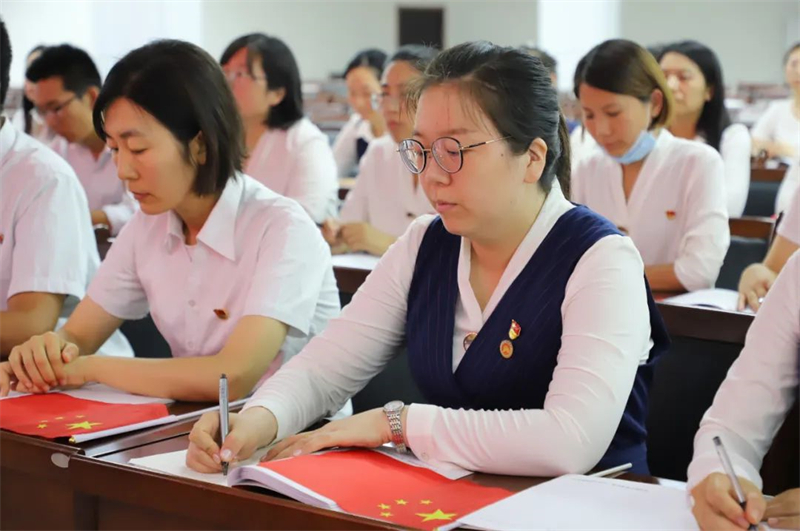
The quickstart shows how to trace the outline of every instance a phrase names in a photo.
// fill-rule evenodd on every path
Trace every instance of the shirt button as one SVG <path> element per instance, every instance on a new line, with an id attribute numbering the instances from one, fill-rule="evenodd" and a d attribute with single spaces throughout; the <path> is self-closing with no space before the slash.
<path id="1" fill-rule="evenodd" d="M 195 302 L 194 300 L 190 300 L 189 302 L 188 300 L 188 303 L 190 307 L 194 307 L 195 306 Z"/>

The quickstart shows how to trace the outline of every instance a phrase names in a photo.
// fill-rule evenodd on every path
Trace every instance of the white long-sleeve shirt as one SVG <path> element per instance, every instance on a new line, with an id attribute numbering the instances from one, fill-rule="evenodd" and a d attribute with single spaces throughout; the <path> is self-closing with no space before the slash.
<path id="1" fill-rule="evenodd" d="M 336 165 L 327 137 L 308 118 L 302 118 L 286 130 L 271 129 L 264 132 L 247 161 L 245 173 L 263 184 L 276 193 L 295 200 L 301 205 L 316 223 L 321 223 L 327 218 L 335 215 L 338 198 L 338 181 Z"/>
<path id="2" fill-rule="evenodd" d="M 684 287 L 690 291 L 713 287 L 730 243 L 723 164 L 720 154 L 712 148 L 698 142 L 676 138 L 668 130 L 661 130 L 654 148 L 645 160 L 629 198 L 625 199 L 621 165 L 598 149 L 580 161 L 573 172 L 572 183 L 572 200 L 585 205 L 627 231 L 639 251 L 646 266 L 666 264 L 673 264 L 676 275 Z"/>
<path id="3" fill-rule="evenodd" d="M 728 214 L 731 218 L 741 217 L 744 211 L 749 191 L 751 164 L 750 158 L 751 152 L 751 140 L 749 132 L 745 125 L 738 123 L 728 126 L 722 133 L 720 141 L 719 152 L 723 160 Z M 695 140 L 705 143 L 704 139 L 699 136 Z"/>
<path id="4" fill-rule="evenodd" d="M 568 282 L 561 310 L 563 329 L 557 365 L 542 409 L 498 411 L 445 409 L 434 405 L 412 404 L 407 413 L 406 437 L 414 454 L 432 464 L 453 464 L 469 470 L 517 475 L 550 476 L 589 470 L 604 456 L 620 422 L 639 365 L 648 358 L 651 343 L 649 319 L 641 259 L 630 238 L 614 235 L 601 239 L 582 256 Z M 298 432 L 328 412 L 335 411 L 386 366 L 404 338 L 408 294 L 421 241 L 434 216 L 423 216 L 389 249 L 340 316 L 256 392 L 245 408 L 264 407 L 272 411 L 278 421 L 278 439 Z M 540 214 L 515 253 L 485 308 L 481 310 L 469 281 L 471 243 L 463 238 L 457 270 L 459 293 L 456 309 L 453 343 L 453 371 L 466 353 L 462 341 L 467 332 L 479 331 L 560 216 L 572 208 L 556 184 L 548 196 Z"/>
<path id="5" fill-rule="evenodd" d="M 412 221 L 421 215 L 433 213 L 433 208 L 421 185 L 414 183 L 412 175 L 404 165 L 397 151 L 397 144 L 389 135 L 373 140 L 370 144 L 359 165 L 359 173 L 354 187 L 348 194 L 339 216 L 342 223 L 367 222 L 383 233 L 398 237 L 404 233 Z"/>
<path id="6" fill-rule="evenodd" d="M 694 456 L 688 470 L 689 490 L 711 473 L 724 471 L 713 446 L 713 436 L 720 436 L 730 456 L 737 474 L 748 479 L 760 488 L 763 484 L 759 473 L 763 458 L 797 397 L 798 375 L 798 357 L 800 353 L 800 252 L 795 252 L 768 293 L 747 334 L 744 347 L 718 390 L 712 405 L 703 418 L 694 442 Z"/>
<path id="7" fill-rule="evenodd" d="M 349 176 L 351 171 L 356 168 L 358 161 L 357 142 L 359 138 L 370 144 L 375 138 L 372 132 L 370 121 L 366 120 L 356 113 L 354 113 L 338 133 L 332 147 L 334 158 L 336 162 L 338 173 L 340 177 L 345 177 Z"/>

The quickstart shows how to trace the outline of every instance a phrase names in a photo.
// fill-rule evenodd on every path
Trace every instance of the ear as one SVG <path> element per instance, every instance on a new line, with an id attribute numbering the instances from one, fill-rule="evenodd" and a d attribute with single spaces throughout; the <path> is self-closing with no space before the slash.
<path id="1" fill-rule="evenodd" d="M 201 130 L 191 141 L 189 145 L 190 159 L 196 163 L 199 167 L 205 165 L 207 158 L 207 148 L 205 139 Z"/>
<path id="2" fill-rule="evenodd" d="M 659 89 L 654 89 L 651 94 L 650 103 L 651 106 L 650 110 L 651 118 L 657 117 L 661 112 L 663 108 L 664 104 L 664 96 L 663 92 Z"/>
<path id="3" fill-rule="evenodd" d="M 710 101 L 713 97 L 714 93 L 714 88 L 713 86 L 709 86 L 706 88 L 705 99 L 706 102 Z"/>
<path id="4" fill-rule="evenodd" d="M 278 105 L 282 102 L 286 95 L 286 91 L 285 86 L 277 89 L 268 89 L 268 101 L 271 108 Z"/>
<path id="5" fill-rule="evenodd" d="M 535 138 L 530 145 L 527 154 L 528 158 L 526 168 L 526 174 L 524 182 L 529 183 L 535 183 L 539 181 L 543 173 L 546 161 L 546 157 L 548 149 L 546 143 L 540 138 Z"/>
<path id="6" fill-rule="evenodd" d="M 93 109 L 100 92 L 99 88 L 95 86 L 90 86 L 86 91 L 83 97 L 88 98 L 88 102 L 89 106 Z"/>

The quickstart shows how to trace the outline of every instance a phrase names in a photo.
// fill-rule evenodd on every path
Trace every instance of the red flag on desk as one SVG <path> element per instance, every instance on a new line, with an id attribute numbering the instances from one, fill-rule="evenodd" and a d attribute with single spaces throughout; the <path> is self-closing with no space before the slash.
<path id="1" fill-rule="evenodd" d="M 60 393 L 48 393 L 31 395 L 0 401 L 0 428 L 23 434 L 50 438 L 67 437 L 82 433 L 119 427 L 164 417 L 169 414 L 165 404 L 128 404 L 108 403 L 77 398 Z"/>
<path id="2" fill-rule="evenodd" d="M 365 450 L 348 450 L 308 455 L 272 462 L 261 463 L 259 466 L 269 469 L 335 502 L 345 512 L 419 529 L 432 530 L 452 522 L 485 506 L 510 496 L 513 493 L 504 489 L 479 485 L 471 481 L 470 477 L 453 481 L 428 469 L 412 466 L 376 452 Z"/>

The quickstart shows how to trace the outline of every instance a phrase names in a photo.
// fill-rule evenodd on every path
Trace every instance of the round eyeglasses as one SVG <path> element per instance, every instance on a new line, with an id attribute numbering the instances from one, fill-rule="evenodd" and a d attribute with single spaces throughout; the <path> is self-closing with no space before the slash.
<path id="1" fill-rule="evenodd" d="M 406 168 L 413 174 L 421 174 L 426 168 L 428 151 L 432 154 L 435 161 L 445 172 L 452 174 L 459 172 L 463 165 L 463 152 L 481 146 L 510 138 L 505 137 L 489 140 L 465 146 L 461 145 L 457 139 L 450 137 L 441 137 L 433 141 L 430 149 L 426 149 L 420 142 L 414 139 L 407 139 L 400 142 L 398 152 Z"/>

